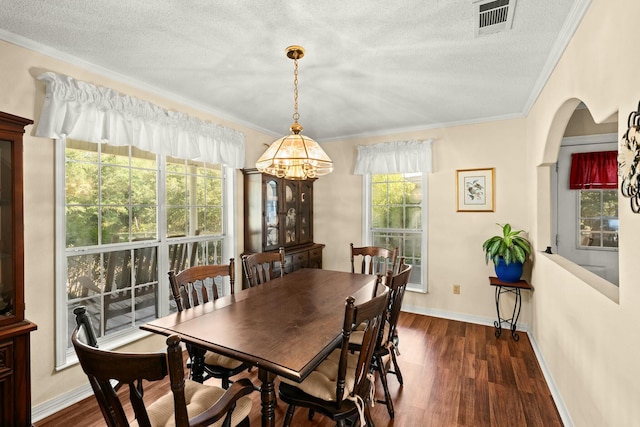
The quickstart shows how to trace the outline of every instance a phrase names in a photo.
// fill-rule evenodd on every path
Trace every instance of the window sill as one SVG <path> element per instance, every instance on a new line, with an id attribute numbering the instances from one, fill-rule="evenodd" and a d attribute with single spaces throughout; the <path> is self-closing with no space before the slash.
<path id="1" fill-rule="evenodd" d="M 543 256 L 547 258 L 582 281 L 589 286 L 617 304 L 619 304 L 619 287 L 569 260 L 557 254 L 549 254 L 542 252 L 537 256 Z"/>

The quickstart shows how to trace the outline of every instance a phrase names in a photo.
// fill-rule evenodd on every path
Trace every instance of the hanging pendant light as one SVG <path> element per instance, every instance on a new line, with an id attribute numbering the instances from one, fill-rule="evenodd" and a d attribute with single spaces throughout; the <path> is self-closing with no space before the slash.
<path id="1" fill-rule="evenodd" d="M 313 178 L 331 173 L 333 169 L 332 161 L 316 141 L 299 133 L 304 129 L 298 122 L 299 117 L 298 108 L 298 60 L 304 56 L 304 49 L 300 46 L 289 46 L 286 50 L 287 57 L 294 60 L 295 67 L 294 74 L 294 112 L 293 116 L 294 122 L 290 128 L 292 133 L 273 142 L 256 163 L 257 169 L 261 172 L 292 180 L 301 180 Z"/>

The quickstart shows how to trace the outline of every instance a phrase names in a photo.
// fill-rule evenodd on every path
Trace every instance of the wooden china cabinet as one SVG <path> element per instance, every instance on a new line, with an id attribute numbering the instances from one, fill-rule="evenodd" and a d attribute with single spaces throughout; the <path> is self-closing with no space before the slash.
<path id="1" fill-rule="evenodd" d="M 313 243 L 313 180 L 289 180 L 261 173 L 256 169 L 244 169 L 244 239 L 245 253 L 276 251 L 281 247 L 285 247 L 285 271 L 289 272 L 304 268 L 322 268 L 322 256 L 323 244 Z"/>
<path id="2" fill-rule="evenodd" d="M 0 112 L 0 426 L 31 426 L 30 345 L 30 332 L 36 329 L 36 325 L 24 319 L 25 305 L 24 301 L 23 220 L 23 136 L 26 126 L 32 124 L 31 120 Z"/>

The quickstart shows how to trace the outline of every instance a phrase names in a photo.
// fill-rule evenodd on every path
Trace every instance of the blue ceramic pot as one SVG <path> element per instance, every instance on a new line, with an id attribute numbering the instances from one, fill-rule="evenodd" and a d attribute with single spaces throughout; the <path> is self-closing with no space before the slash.
<path id="1" fill-rule="evenodd" d="M 508 266 L 505 262 L 503 258 L 500 258 L 498 264 L 495 265 L 495 271 L 497 276 L 500 281 L 511 283 L 518 282 L 522 276 L 523 268 L 523 263 L 517 261 L 511 262 Z"/>

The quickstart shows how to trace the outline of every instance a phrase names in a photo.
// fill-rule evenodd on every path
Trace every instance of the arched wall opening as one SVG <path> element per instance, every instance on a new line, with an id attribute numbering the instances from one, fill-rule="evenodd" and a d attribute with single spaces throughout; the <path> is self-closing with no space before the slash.
<path id="1" fill-rule="evenodd" d="M 613 301 L 618 302 L 619 295 L 617 270 L 618 266 L 617 248 L 586 248 L 580 246 L 580 196 L 578 191 L 558 193 L 558 188 L 568 188 L 568 173 L 566 169 L 567 156 L 576 151 L 593 151 L 616 150 L 618 112 L 598 122 L 593 119 L 588 106 L 579 99 L 573 98 L 564 102 L 558 109 L 550 126 L 543 154 L 543 162 L 537 167 L 537 178 L 539 191 L 549 191 L 538 205 L 537 239 L 542 249 L 547 248 L 545 255 L 568 271 Z M 599 273 L 600 258 L 602 254 L 610 256 L 615 253 L 615 273 Z M 578 249 L 572 252 L 591 253 L 591 258 L 587 262 L 571 255 L 567 248 Z M 561 216 L 573 215 L 576 226 L 561 221 Z M 617 189 L 609 197 L 614 197 L 619 202 L 619 193 Z M 564 244 L 559 251 L 560 239 L 564 239 Z M 617 218 L 611 218 L 611 224 L 617 224 Z M 563 166 L 565 171 L 559 171 Z M 564 204 L 560 211 L 558 207 Z"/>

